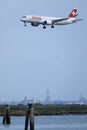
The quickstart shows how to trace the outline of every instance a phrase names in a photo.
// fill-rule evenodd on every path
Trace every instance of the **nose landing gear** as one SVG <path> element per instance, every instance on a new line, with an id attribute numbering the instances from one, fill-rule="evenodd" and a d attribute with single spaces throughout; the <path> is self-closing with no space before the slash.
<path id="1" fill-rule="evenodd" d="M 26 26 L 26 22 L 24 22 L 24 26 Z"/>

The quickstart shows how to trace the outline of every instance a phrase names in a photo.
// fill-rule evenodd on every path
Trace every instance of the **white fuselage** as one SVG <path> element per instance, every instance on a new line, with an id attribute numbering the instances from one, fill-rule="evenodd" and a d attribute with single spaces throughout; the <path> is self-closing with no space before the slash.
<path id="1" fill-rule="evenodd" d="M 62 18 L 54 17 L 48 17 L 42 16 L 38 16 L 32 15 L 34 16 L 30 15 L 25 15 L 27 16 L 23 16 L 21 19 L 22 22 L 27 23 L 33 23 L 44 24 L 44 21 L 46 21 L 46 25 L 52 25 L 52 20 L 57 20 L 55 19 L 59 20 L 58 19 L 60 20 Z M 66 20 L 62 20 L 54 23 L 54 25 L 64 25 L 74 23 L 72 22 L 76 19 L 74 18 L 67 18 Z"/>

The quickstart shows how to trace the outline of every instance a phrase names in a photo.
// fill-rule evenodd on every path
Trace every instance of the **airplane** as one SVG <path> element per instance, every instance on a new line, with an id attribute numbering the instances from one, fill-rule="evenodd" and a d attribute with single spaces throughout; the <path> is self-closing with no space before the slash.
<path id="1" fill-rule="evenodd" d="M 36 27 L 40 25 L 40 24 L 43 25 L 43 29 L 46 29 L 47 24 L 48 25 L 52 27 L 50 28 L 54 28 L 55 25 L 63 25 L 72 24 L 77 22 L 81 20 L 84 20 L 82 19 L 76 19 L 77 14 L 78 16 L 77 12 L 77 8 L 74 8 L 68 16 L 68 17 L 63 18 L 53 17 L 38 16 L 34 15 L 26 15 L 21 18 L 20 21 L 24 22 L 24 26 L 26 26 L 26 23 L 31 23 L 31 25 Z"/>

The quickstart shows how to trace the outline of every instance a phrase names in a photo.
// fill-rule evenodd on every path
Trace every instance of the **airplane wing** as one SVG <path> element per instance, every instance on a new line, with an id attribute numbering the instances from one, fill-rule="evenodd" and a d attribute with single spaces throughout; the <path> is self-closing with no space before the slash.
<path id="1" fill-rule="evenodd" d="M 58 19 L 52 20 L 52 23 L 55 24 L 55 23 L 63 21 L 69 19 L 67 18 L 61 18 L 63 19 Z"/>
<path id="2" fill-rule="evenodd" d="M 61 18 L 63 19 L 58 19 L 52 20 L 52 24 L 56 24 L 55 23 L 63 21 L 68 19 L 70 18 Z M 73 20 L 73 22 L 77 22 L 82 20 L 84 19 L 77 19 Z"/>

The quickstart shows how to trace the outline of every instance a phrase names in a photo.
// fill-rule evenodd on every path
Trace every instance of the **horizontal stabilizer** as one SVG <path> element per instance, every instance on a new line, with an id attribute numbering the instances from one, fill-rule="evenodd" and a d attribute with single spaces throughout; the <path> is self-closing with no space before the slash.
<path id="1" fill-rule="evenodd" d="M 83 20 L 85 19 L 77 19 L 75 20 L 73 21 L 75 22 L 77 22 Z"/>

